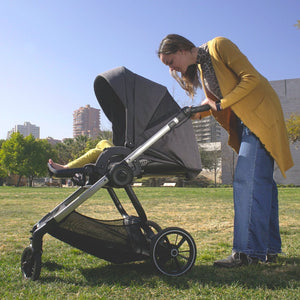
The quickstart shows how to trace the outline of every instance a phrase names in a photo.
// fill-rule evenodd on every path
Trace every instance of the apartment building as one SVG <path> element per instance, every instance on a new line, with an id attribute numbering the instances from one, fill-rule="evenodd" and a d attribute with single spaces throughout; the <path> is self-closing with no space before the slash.
<path id="1" fill-rule="evenodd" d="M 193 126 L 197 142 L 199 145 L 209 143 L 220 142 L 221 131 L 221 127 L 217 121 L 211 116 L 208 117 L 201 120 L 193 120 Z"/>
<path id="2" fill-rule="evenodd" d="M 32 136 L 37 139 L 40 138 L 40 127 L 37 126 L 28 122 L 24 122 L 24 124 L 22 125 L 15 125 L 15 127 L 10 130 L 7 134 L 7 139 L 9 139 L 12 133 L 17 132 L 18 132 L 24 136 L 25 137 L 29 136 L 30 134 L 34 135 Z"/>
<path id="3" fill-rule="evenodd" d="M 73 137 L 79 136 L 82 135 L 86 135 L 92 138 L 97 138 L 99 134 L 100 130 L 100 109 L 98 109 L 90 107 L 90 105 L 86 105 L 85 107 L 81 107 L 73 112 Z"/>

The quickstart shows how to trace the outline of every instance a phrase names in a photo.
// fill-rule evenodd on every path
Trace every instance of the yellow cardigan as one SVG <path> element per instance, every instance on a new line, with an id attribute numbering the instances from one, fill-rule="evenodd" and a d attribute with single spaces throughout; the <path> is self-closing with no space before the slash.
<path id="1" fill-rule="evenodd" d="M 293 160 L 290 151 L 289 143 L 283 114 L 279 98 L 271 86 L 267 79 L 262 76 L 252 65 L 248 60 L 246 56 L 242 54 L 236 45 L 226 38 L 221 37 L 217 37 L 208 42 L 208 47 L 212 62 L 220 87 L 223 97 L 221 100 L 221 106 L 222 110 L 218 112 L 213 111 L 211 112 L 219 123 L 226 129 L 229 134 L 228 144 L 238 153 L 240 144 L 236 129 L 231 121 L 235 117 L 232 110 L 254 134 L 259 138 L 261 142 L 274 159 L 279 167 L 283 176 L 286 177 L 285 171 L 293 166 Z M 202 78 L 201 67 L 199 64 L 199 68 Z"/>

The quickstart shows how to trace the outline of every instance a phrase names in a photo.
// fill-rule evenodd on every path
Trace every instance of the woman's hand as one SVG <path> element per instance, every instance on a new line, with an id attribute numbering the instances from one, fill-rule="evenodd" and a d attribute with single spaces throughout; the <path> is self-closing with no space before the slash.
<path id="1" fill-rule="evenodd" d="M 208 105 L 213 109 L 211 110 L 217 111 L 216 102 L 213 100 L 209 98 L 204 99 L 201 103 L 201 105 L 209 104 Z"/>

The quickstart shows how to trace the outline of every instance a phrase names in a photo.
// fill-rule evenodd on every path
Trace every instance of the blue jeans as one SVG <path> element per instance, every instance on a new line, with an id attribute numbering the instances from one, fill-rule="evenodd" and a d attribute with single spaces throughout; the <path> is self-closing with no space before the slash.
<path id="1" fill-rule="evenodd" d="M 252 257 L 256 257 L 264 261 L 268 253 L 276 254 L 281 252 L 281 240 L 279 230 L 278 203 L 278 197 L 277 186 L 273 178 L 274 161 L 259 140 L 246 126 L 242 125 L 242 135 L 240 147 L 233 186 L 234 192 L 234 208 L 235 212 L 234 223 L 234 232 L 233 251 L 238 252 L 242 252 Z"/>

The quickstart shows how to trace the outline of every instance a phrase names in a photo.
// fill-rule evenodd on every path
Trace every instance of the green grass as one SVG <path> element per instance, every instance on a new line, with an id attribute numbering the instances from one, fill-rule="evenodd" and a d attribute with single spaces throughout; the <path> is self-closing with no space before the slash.
<path id="1" fill-rule="evenodd" d="M 277 264 L 245 267 L 232 270 L 217 269 L 212 266 L 214 260 L 223 258 L 231 253 L 233 222 L 232 188 L 209 189 L 193 188 L 135 188 L 137 195 L 147 213 L 148 218 L 158 223 L 161 227 L 178 226 L 190 232 L 196 242 L 198 253 L 196 263 L 190 272 L 180 278 L 170 278 L 158 274 L 150 261 L 115 265 L 82 252 L 47 235 L 43 239 L 42 271 L 39 281 L 23 281 L 20 269 L 20 259 L 23 249 L 29 245 L 30 230 L 34 224 L 70 194 L 74 189 L 48 188 L 24 188 L 0 187 L 0 299 L 300 299 L 300 293 L 300 201 L 300 188 L 279 188 L 281 231 L 284 255 L 280 256 Z M 87 215 L 101 219 L 121 218 L 106 191 L 102 190 L 78 209 Z M 134 214 L 129 201 L 121 189 L 118 193 L 128 212 Z"/>

